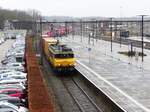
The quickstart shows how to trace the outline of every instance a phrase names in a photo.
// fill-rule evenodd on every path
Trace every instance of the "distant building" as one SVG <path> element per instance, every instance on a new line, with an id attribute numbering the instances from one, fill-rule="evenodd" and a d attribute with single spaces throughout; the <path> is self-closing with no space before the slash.
<path id="1" fill-rule="evenodd" d="M 14 29 L 13 26 L 13 24 L 7 20 L 4 22 L 4 30 L 9 30 Z"/>

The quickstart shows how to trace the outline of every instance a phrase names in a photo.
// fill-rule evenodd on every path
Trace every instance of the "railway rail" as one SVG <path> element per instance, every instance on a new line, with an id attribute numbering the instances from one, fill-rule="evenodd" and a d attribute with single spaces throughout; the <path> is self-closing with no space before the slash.
<path id="1" fill-rule="evenodd" d="M 81 112 L 102 112 L 102 111 L 95 103 L 82 88 L 83 87 L 79 87 L 81 86 L 75 81 L 73 77 L 66 77 L 62 79 L 62 81 L 65 87 L 70 95 L 74 100 L 78 106 Z"/>
<path id="2" fill-rule="evenodd" d="M 43 70 L 44 68 L 47 74 L 44 74 L 44 79 L 46 82 L 48 87 L 46 88 L 50 88 L 53 90 L 54 96 L 57 99 L 55 100 L 59 107 L 59 112 L 69 112 L 73 111 L 78 112 L 113 112 L 111 111 L 118 112 L 123 112 L 123 110 L 122 110 L 117 106 L 107 97 L 106 97 L 104 93 L 100 91 L 91 83 L 77 71 L 74 73 L 62 73 L 64 74 L 53 72 L 53 71 L 50 65 L 46 59 L 44 57 L 43 60 Z M 96 94 L 95 92 L 96 90 Z"/>
<path id="3" fill-rule="evenodd" d="M 98 91 L 95 95 L 91 94 L 89 96 L 89 92 L 85 89 L 83 89 L 79 83 L 76 82 L 79 82 L 73 79 L 76 78 L 76 75 L 80 75 L 82 78 L 82 74 L 78 73 L 80 72 L 75 73 L 71 74 L 67 73 L 63 74 L 65 75 L 65 77 L 60 74 L 53 72 L 53 71 L 45 56 L 43 54 L 42 61 L 42 65 L 43 69 L 46 73 L 47 74 L 43 74 L 43 77 L 50 95 L 52 94 L 50 92 L 52 89 L 55 100 L 53 103 L 54 105 L 54 102 L 57 103 L 58 108 L 59 109 L 54 109 L 59 111 L 57 112 L 74 112 L 72 111 L 81 112 L 110 112 L 114 111 L 119 112 L 123 112 L 122 110 L 118 109 L 118 107 L 107 97 L 93 85 L 93 87 L 91 83 L 90 82 L 90 86 L 92 86 L 92 90 L 97 91 Z M 92 99 L 94 98 L 98 99 L 98 102 Z M 82 86 L 84 86 L 83 88 L 88 85 L 84 84 Z M 84 79 L 88 82 L 89 82 L 85 77 Z M 41 49 L 36 49 L 40 52 Z M 92 92 L 94 91 L 89 90 Z M 101 104 L 97 103 L 100 102 Z M 48 89 L 52 88 L 51 89 L 51 90 Z M 83 83 L 82 81 L 81 83 Z M 97 95 L 98 93 L 98 97 Z M 56 104 L 55 107 L 56 108 Z"/>

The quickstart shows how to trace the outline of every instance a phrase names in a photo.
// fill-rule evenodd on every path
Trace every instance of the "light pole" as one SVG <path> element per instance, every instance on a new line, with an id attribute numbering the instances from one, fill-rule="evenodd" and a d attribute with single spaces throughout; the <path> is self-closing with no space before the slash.
<path id="1" fill-rule="evenodd" d="M 98 21 L 96 19 L 96 35 L 95 33 L 96 37 L 96 43 L 98 39 Z"/>
<path id="2" fill-rule="evenodd" d="M 93 44 L 94 46 L 94 40 L 95 32 L 94 28 L 95 30 L 95 22 L 93 20 L 92 28 L 92 32 Z"/>
<path id="3" fill-rule="evenodd" d="M 111 38 L 111 53 L 112 51 L 112 18 L 110 18 L 111 22 L 110 26 Z"/>
<path id="4" fill-rule="evenodd" d="M 82 20 L 80 20 L 80 29 L 81 39 L 81 43 L 82 41 Z"/>
<path id="5" fill-rule="evenodd" d="M 43 59 L 43 55 L 42 42 L 42 15 L 40 18 L 40 43 L 41 51 L 40 49 L 41 53 L 41 65 L 43 65 L 43 61 L 42 57 Z"/>
<path id="6" fill-rule="evenodd" d="M 74 24 L 72 20 L 72 38 L 74 41 Z"/>
<path id="7" fill-rule="evenodd" d="M 146 15 L 138 15 L 142 17 L 141 26 L 141 38 L 142 50 L 142 63 L 144 60 L 144 45 L 143 42 L 144 44 L 143 39 L 143 33 L 144 29 L 143 26 L 143 22 L 144 16 L 148 16 Z"/>
<path id="8" fill-rule="evenodd" d="M 68 32 L 68 27 L 67 29 L 68 25 L 67 27 L 67 22 L 65 22 L 65 35 L 67 38 Z"/>

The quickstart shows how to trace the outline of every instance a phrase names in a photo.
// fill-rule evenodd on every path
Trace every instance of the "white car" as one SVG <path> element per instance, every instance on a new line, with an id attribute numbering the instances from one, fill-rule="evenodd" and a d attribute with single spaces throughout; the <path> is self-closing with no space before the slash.
<path id="1" fill-rule="evenodd" d="M 6 73 L 9 72 L 13 72 L 13 70 L 5 69 L 4 70 L 0 70 L 0 74 Z"/>
<path id="2" fill-rule="evenodd" d="M 16 67 L 20 66 L 21 68 L 22 64 L 20 63 L 16 63 L 18 62 L 14 63 L 6 64 L 9 66 L 18 66 Z"/>
<path id="3" fill-rule="evenodd" d="M 14 57 L 10 57 L 6 58 L 1 61 L 2 65 L 5 65 L 9 63 L 13 63 L 16 62 L 16 58 Z"/>
<path id="4" fill-rule="evenodd" d="M 2 80 L 1 79 L 0 84 L 21 84 L 25 85 L 27 83 L 21 80 L 11 78 L 7 78 Z"/>
<path id="5" fill-rule="evenodd" d="M 5 75 L 6 76 L 7 75 L 7 76 L 16 75 L 16 76 L 24 76 L 25 77 L 27 76 L 27 73 L 24 73 L 19 71 L 14 71 L 14 70 L 3 70 L 3 71 L 0 71 L 0 76 L 2 76 Z M 6 75 L 5 75 L 6 74 Z"/>
<path id="6" fill-rule="evenodd" d="M 0 84 L 0 88 L 6 87 L 9 88 L 9 87 L 12 88 L 10 87 L 15 88 L 18 89 L 16 88 L 21 89 L 23 90 L 24 89 L 26 89 L 26 88 L 23 83 L 18 83 L 16 84 Z"/>
<path id="7" fill-rule="evenodd" d="M 5 101 L 0 101 L 0 105 L 1 109 L 0 107 L 0 112 L 28 112 L 30 111 L 26 108 L 22 106 L 17 106 L 12 104 Z"/>
<path id="8" fill-rule="evenodd" d="M 5 68 L 6 67 L 7 67 L 13 70 L 20 71 L 24 72 L 25 70 L 24 65 L 23 67 L 22 63 L 19 63 L 15 62 L 17 63 L 12 63 L 6 64 Z"/>
<path id="9" fill-rule="evenodd" d="M 8 52 L 4 55 L 7 57 L 14 56 L 15 52 L 13 51 L 9 51 L 11 52 Z"/>
<path id="10" fill-rule="evenodd" d="M 27 79 L 26 76 L 23 76 L 19 75 L 21 76 L 17 75 L 10 75 L 6 78 L 10 78 L 20 80 L 24 82 L 28 80 Z"/>
<path id="11" fill-rule="evenodd" d="M 20 80 L 24 82 L 27 81 L 27 77 L 26 79 L 27 74 L 26 73 L 16 72 L 8 72 L 0 74 L 0 81 L 3 80 L 12 79 L 16 79 Z"/>

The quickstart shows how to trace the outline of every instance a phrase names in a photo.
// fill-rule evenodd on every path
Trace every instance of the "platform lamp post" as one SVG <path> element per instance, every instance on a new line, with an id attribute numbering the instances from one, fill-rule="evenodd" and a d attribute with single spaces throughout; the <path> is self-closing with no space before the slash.
<path id="1" fill-rule="evenodd" d="M 137 15 L 142 17 L 141 24 L 141 41 L 142 47 L 141 45 L 142 49 L 142 63 L 144 60 L 144 48 L 143 35 L 144 27 L 143 29 L 143 24 L 144 16 L 149 16 L 147 15 Z"/>
<path id="2" fill-rule="evenodd" d="M 111 22 L 110 26 L 111 38 L 111 53 L 112 51 L 112 19 L 114 18 L 110 18 L 110 22 Z"/>
<path id="3" fill-rule="evenodd" d="M 96 37 L 96 43 L 98 40 L 98 21 L 96 19 L 96 35 L 95 33 Z"/>
<path id="4" fill-rule="evenodd" d="M 82 41 L 82 37 L 83 39 L 82 35 L 83 37 L 82 30 L 82 18 L 80 21 L 80 28 L 81 38 L 81 43 Z"/>
<path id="5" fill-rule="evenodd" d="M 92 32 L 93 44 L 94 46 L 94 41 L 95 37 L 94 39 L 95 33 L 95 29 L 94 31 L 95 27 L 95 21 L 93 20 L 92 28 Z"/>

